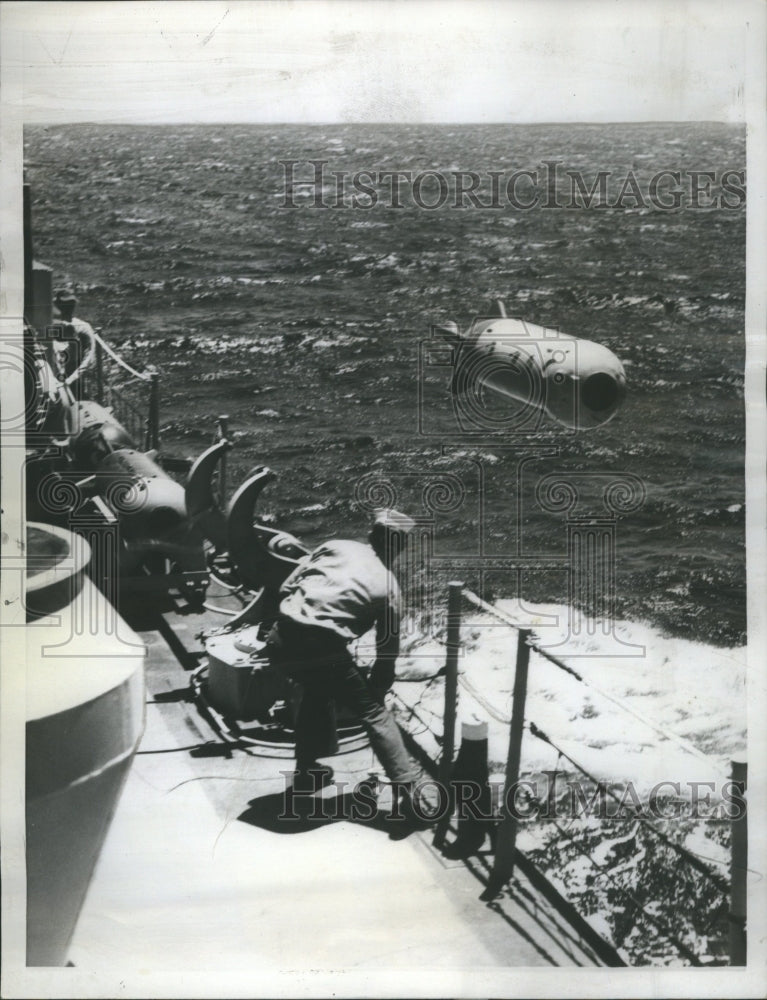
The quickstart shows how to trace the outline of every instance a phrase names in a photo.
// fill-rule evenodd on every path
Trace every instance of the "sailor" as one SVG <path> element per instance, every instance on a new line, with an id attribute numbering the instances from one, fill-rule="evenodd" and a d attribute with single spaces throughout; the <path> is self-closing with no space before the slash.
<path id="1" fill-rule="evenodd" d="M 57 354 L 57 369 L 65 385 L 69 386 L 76 395 L 80 395 L 78 381 L 86 370 L 92 366 L 95 358 L 95 334 L 90 324 L 74 316 L 77 301 L 74 291 L 69 287 L 58 289 L 54 297 L 54 303 L 60 320 L 70 328 L 66 333 L 71 333 L 72 340 L 62 340 L 54 341 L 54 348 Z M 78 347 L 72 344 L 76 337 Z"/>
<path id="2" fill-rule="evenodd" d="M 410 797 L 417 776 L 394 718 L 384 705 L 384 695 L 393 682 L 399 643 L 400 590 L 392 568 L 406 546 L 415 522 L 395 510 L 379 511 L 369 534 L 369 544 L 348 540 L 329 540 L 307 556 L 281 586 L 278 618 L 269 636 L 271 660 L 301 684 L 303 691 L 296 718 L 296 769 L 293 781 L 293 792 L 313 792 L 332 781 L 333 769 L 319 764 L 317 758 L 337 752 L 334 709 L 336 701 L 350 708 L 360 720 L 369 737 L 372 748 L 399 795 L 405 818 L 417 822 Z M 368 680 L 360 670 L 347 646 L 375 626 L 377 655 Z"/>

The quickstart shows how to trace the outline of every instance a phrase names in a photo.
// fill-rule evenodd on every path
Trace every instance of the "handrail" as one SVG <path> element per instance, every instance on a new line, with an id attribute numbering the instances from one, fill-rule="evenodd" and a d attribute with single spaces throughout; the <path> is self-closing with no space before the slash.
<path id="1" fill-rule="evenodd" d="M 560 658 L 533 642 L 530 645 L 530 649 L 592 690 L 664 737 L 676 743 L 681 748 L 719 770 L 718 762 L 697 747 L 688 740 L 662 725 L 655 722 L 625 703 L 621 698 L 611 694 L 584 677 Z M 484 601 L 471 591 L 464 589 L 464 596 L 472 603 L 494 615 L 512 627 L 518 629 L 524 628 L 503 611 Z"/>
<path id="2" fill-rule="evenodd" d="M 136 370 L 120 357 L 108 343 L 94 329 L 94 338 L 96 341 L 109 356 L 134 377 L 146 382 L 151 382 L 152 372 L 148 371 L 141 373 Z"/>
<path id="3" fill-rule="evenodd" d="M 110 403 L 115 399 L 119 402 L 122 412 L 117 416 L 120 420 L 129 412 L 133 425 L 130 432 L 138 438 L 142 438 L 140 447 L 157 450 L 159 446 L 159 400 L 160 378 L 158 371 L 151 365 L 143 372 L 138 371 L 121 357 L 95 329 L 93 333 L 95 345 L 95 392 L 97 401 L 102 405 L 108 395 Z M 105 379 L 103 359 L 105 354 L 115 362 L 120 368 L 131 376 L 130 380 L 120 379 L 119 387 L 111 384 Z M 123 395 L 122 390 L 137 381 L 148 387 L 148 396 L 141 409 Z"/>
<path id="4" fill-rule="evenodd" d="M 711 870 L 699 856 L 682 845 L 677 843 L 638 812 L 634 811 L 633 814 L 639 823 L 649 830 L 667 845 L 692 864 L 702 874 L 714 882 L 721 891 L 725 893 L 729 892 L 729 886 L 726 880 L 716 872 Z M 569 761 L 573 766 L 594 783 L 598 790 L 603 789 L 608 796 L 623 805 L 623 799 L 612 790 L 607 783 L 597 778 L 565 751 L 560 748 L 549 736 L 534 723 L 530 721 L 527 728 L 531 735 L 553 747 L 559 755 Z"/>
<path id="5" fill-rule="evenodd" d="M 625 801 L 603 780 L 598 779 L 559 746 L 531 720 L 525 720 L 527 665 L 530 653 L 534 652 L 654 730 L 658 734 L 712 765 L 718 763 L 688 741 L 637 712 L 620 699 L 599 688 L 559 658 L 540 646 L 529 628 L 463 586 L 459 591 L 470 603 L 488 612 L 518 632 L 513 707 L 511 719 L 492 705 L 465 676 L 459 674 L 454 680 L 494 718 L 510 728 L 508 756 L 501 816 L 495 832 L 493 867 L 482 900 L 490 901 L 498 895 L 513 873 L 515 862 L 521 855 L 515 848 L 518 814 L 516 808 L 509 807 L 509 795 L 519 787 L 521 736 L 523 729 L 548 744 L 594 785 L 598 793 L 607 795 L 624 807 Z M 691 850 L 658 828 L 643 815 L 640 808 L 630 808 L 629 816 L 637 823 L 635 829 L 644 829 L 691 866 L 711 884 L 711 891 L 724 898 L 715 914 L 727 908 L 731 887 L 728 880 L 712 869 L 707 862 L 718 862 Z M 554 826 L 572 842 L 572 846 L 602 872 L 692 965 L 705 964 L 665 920 L 649 912 L 628 888 L 615 881 L 607 869 L 600 865 L 555 821 Z M 440 778 L 452 772 L 453 740 L 449 717 L 455 710 L 455 685 L 448 693 L 446 684 L 443 739 L 414 710 L 415 706 L 403 705 L 431 732 L 442 751 L 439 768 Z M 450 585 L 451 596 L 448 617 L 451 634 L 446 667 L 430 680 L 448 672 L 448 666 L 454 658 L 460 619 L 455 605 L 457 584 Z M 731 943 L 731 964 L 743 964 L 745 952 L 745 932 L 739 923 L 737 948 Z M 730 921 L 745 924 L 745 902 L 734 906 L 730 898 Z M 434 846 L 441 847 L 447 827 L 444 816 L 434 838 Z M 732 871 L 745 869 L 744 850 L 736 862 L 733 848 Z M 459 812 L 459 832 L 457 841 L 448 849 L 460 848 L 461 815 L 466 823 L 466 815 Z M 744 822 L 738 832 L 745 841 Z M 735 893 L 735 878 L 733 874 L 732 897 Z M 449 803 L 455 803 L 452 790 Z M 737 823 L 733 822 L 733 838 Z"/>
<path id="6" fill-rule="evenodd" d="M 725 878 L 710 869 L 698 855 L 672 840 L 639 813 L 633 812 L 638 821 L 670 847 L 693 864 L 703 874 L 711 879 L 724 892 L 730 891 Z M 579 771 L 592 781 L 597 789 L 602 789 L 612 798 L 624 805 L 623 800 L 603 781 L 594 776 L 582 765 L 556 743 L 531 719 L 525 727 L 531 735 L 552 746 L 560 756 L 566 759 Z M 458 682 L 488 713 L 491 717 L 502 724 L 509 725 L 512 718 L 502 714 L 462 675 L 458 675 Z M 411 715 L 419 720 L 429 731 L 433 732 L 414 710 L 414 708 L 400 699 Z M 530 650 L 536 648 L 530 643 Z"/>
<path id="7" fill-rule="evenodd" d="M 675 932 L 664 920 L 649 912 L 643 904 L 627 889 L 618 883 L 607 868 L 598 864 L 590 854 L 581 848 L 576 847 L 577 852 L 586 859 L 593 867 L 610 881 L 623 896 L 635 905 L 650 922 L 662 932 L 665 936 L 694 967 L 702 967 L 703 963 L 688 947 L 685 943 L 678 938 Z M 561 835 L 573 841 L 572 836 L 555 821 L 554 825 Z"/>

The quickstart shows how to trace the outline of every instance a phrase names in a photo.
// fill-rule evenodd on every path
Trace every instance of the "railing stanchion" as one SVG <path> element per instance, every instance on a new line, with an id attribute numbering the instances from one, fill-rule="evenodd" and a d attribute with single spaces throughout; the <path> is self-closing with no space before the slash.
<path id="1" fill-rule="evenodd" d="M 732 760 L 731 765 L 733 815 L 731 825 L 731 887 L 729 917 L 730 966 L 745 966 L 747 962 L 747 942 L 746 929 L 747 907 L 747 867 L 748 863 L 746 799 L 745 795 L 747 784 L 747 764 L 745 760 Z"/>
<path id="2" fill-rule="evenodd" d="M 450 783 L 455 747 L 458 677 L 458 657 L 460 645 L 460 619 L 463 582 L 451 581 L 449 585 L 447 617 L 444 718 L 442 751 L 439 768 L 439 779 L 442 787 L 448 796 L 449 807 L 437 825 L 432 845 L 439 848 L 443 845 L 452 814 L 452 796 Z"/>
<path id="3" fill-rule="evenodd" d="M 104 386 L 103 359 L 104 353 L 100 341 L 97 340 L 95 344 L 96 376 L 96 397 L 97 401 L 100 405 L 104 405 Z"/>
<path id="4" fill-rule="evenodd" d="M 159 446 L 159 374 L 156 370 L 150 373 L 150 385 L 149 408 L 147 434 L 148 438 L 148 449 L 157 449 Z"/>
<path id="5" fill-rule="evenodd" d="M 513 874 L 518 821 L 515 812 L 515 795 L 519 781 L 523 728 L 524 724 L 530 650 L 529 643 L 531 630 L 519 629 L 518 636 L 512 712 L 501 821 L 497 830 L 494 864 L 486 889 L 480 897 L 486 901 L 496 898 Z"/>
<path id="6" fill-rule="evenodd" d="M 222 509 L 225 509 L 227 500 L 227 457 L 225 451 L 220 459 L 219 468 L 219 486 L 218 490 L 219 494 L 219 504 Z M 228 428 L 229 414 L 223 414 L 218 417 L 218 440 L 226 439 L 228 435 Z"/>

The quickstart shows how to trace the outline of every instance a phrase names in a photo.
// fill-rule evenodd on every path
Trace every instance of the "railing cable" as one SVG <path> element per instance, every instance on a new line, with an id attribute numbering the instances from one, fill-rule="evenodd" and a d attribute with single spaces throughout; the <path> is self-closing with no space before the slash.
<path id="1" fill-rule="evenodd" d="M 144 382 L 148 382 L 152 379 L 150 373 L 141 373 L 133 368 L 111 348 L 111 346 L 94 330 L 94 337 L 97 342 L 106 353 L 123 368 L 136 378 Z"/>
<path id="2" fill-rule="evenodd" d="M 556 822 L 552 821 L 555 827 L 563 837 L 567 838 L 573 845 L 578 853 L 582 856 L 599 872 L 607 878 L 624 897 L 631 901 L 654 926 L 660 930 L 663 934 L 679 951 L 693 965 L 697 967 L 703 965 L 698 957 L 676 935 L 662 919 L 648 912 L 644 906 L 626 887 L 621 885 L 605 866 L 599 865 L 587 851 L 577 844 L 573 835 Z"/>
<path id="3" fill-rule="evenodd" d="M 717 873 L 713 871 L 690 850 L 674 841 L 650 822 L 640 813 L 630 807 L 637 821 L 648 829 L 664 843 L 684 858 L 700 872 L 713 882 L 724 893 L 729 893 L 729 886 L 726 880 Z M 598 779 L 560 747 L 544 732 L 533 722 L 529 720 L 528 727 L 530 734 L 548 744 L 557 751 L 559 755 L 570 762 L 574 767 L 595 784 L 597 790 L 603 791 L 622 806 L 626 806 L 623 799 L 604 782 Z"/>
<path id="4" fill-rule="evenodd" d="M 533 641 L 529 648 L 610 702 L 659 734 L 675 743 L 687 752 L 706 762 L 719 771 L 720 765 L 688 740 L 652 720 L 626 704 L 623 700 L 611 694 L 584 677 L 568 664 Z M 465 589 L 464 594 L 470 601 L 489 613 L 493 614 L 506 624 L 518 629 L 524 627 L 500 609 L 484 601 L 471 591 Z"/>

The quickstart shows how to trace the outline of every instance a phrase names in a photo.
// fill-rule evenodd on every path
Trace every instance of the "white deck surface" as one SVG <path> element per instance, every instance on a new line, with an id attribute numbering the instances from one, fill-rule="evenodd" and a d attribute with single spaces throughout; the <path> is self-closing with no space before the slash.
<path id="1" fill-rule="evenodd" d="M 500 906 L 488 906 L 478 899 L 483 887 L 462 862 L 445 860 L 431 845 L 431 831 L 394 841 L 383 828 L 344 820 L 313 824 L 296 833 L 286 824 L 258 823 L 253 800 L 283 792 L 286 783 L 279 771 L 292 769 L 292 760 L 252 756 L 236 750 L 231 759 L 190 755 L 190 747 L 215 741 L 215 734 L 182 695 L 189 678 L 156 632 L 141 635 L 149 645 L 146 730 L 109 831 L 69 952 L 78 973 L 125 984 L 121 995 L 140 995 L 141 979 L 166 975 L 170 992 L 155 995 L 236 995 L 222 985 L 221 992 L 188 992 L 197 974 L 243 975 L 251 995 L 274 995 L 273 976 L 286 983 L 284 995 L 298 995 L 300 983 L 329 970 L 368 974 L 381 996 L 392 974 L 399 985 L 390 987 L 400 996 L 411 972 L 434 972 L 434 983 L 448 981 L 451 995 L 469 992 L 466 976 L 484 994 L 479 983 L 485 973 L 493 978 L 526 967 L 593 965 L 572 934 L 541 900 L 521 905 L 519 899 L 505 898 Z M 336 780 L 356 784 L 374 762 L 370 749 L 333 758 Z M 184 642 L 190 638 L 188 626 L 176 620 L 172 627 Z"/>

